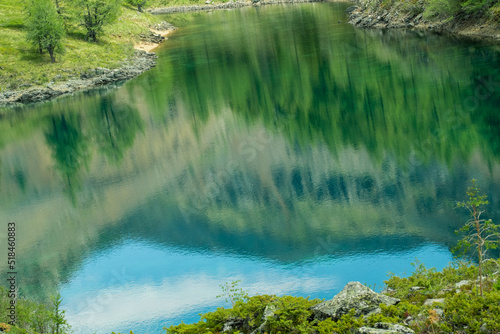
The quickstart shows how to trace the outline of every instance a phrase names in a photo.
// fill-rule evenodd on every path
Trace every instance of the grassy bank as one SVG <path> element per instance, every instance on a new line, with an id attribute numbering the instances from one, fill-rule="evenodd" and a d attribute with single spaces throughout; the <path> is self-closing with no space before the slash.
<path id="1" fill-rule="evenodd" d="M 148 13 L 139 13 L 135 8 L 128 6 L 123 6 L 121 14 L 118 20 L 104 28 L 105 32 L 98 43 L 86 42 L 84 29 L 76 24 L 69 25 L 67 34 L 63 42 L 65 53 L 59 56 L 56 63 L 51 63 L 47 53 L 41 55 L 34 51 L 32 46 L 26 40 L 24 5 L 23 0 L 0 0 L 0 91 L 20 89 L 36 85 L 42 85 L 52 81 L 56 82 L 65 80 L 93 68 L 101 67 L 114 68 L 118 67 L 121 62 L 133 54 L 133 45 L 139 41 L 139 34 L 148 32 L 151 25 L 160 22 L 159 18 Z"/>

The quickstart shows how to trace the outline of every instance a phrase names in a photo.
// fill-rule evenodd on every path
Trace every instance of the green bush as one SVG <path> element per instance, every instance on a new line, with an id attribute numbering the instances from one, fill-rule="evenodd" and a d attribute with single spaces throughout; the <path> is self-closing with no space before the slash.
<path id="1" fill-rule="evenodd" d="M 461 8 L 460 4 L 460 0 L 427 0 L 424 13 L 423 14 L 426 19 L 434 18 L 451 20 L 454 16 Z"/>
<path id="2" fill-rule="evenodd" d="M 70 329 L 64 317 L 64 312 L 59 309 L 61 300 L 60 296 L 56 296 L 49 303 L 40 303 L 23 298 L 18 298 L 16 304 L 16 312 L 17 318 L 14 326 L 10 326 L 10 333 L 17 334 L 31 333 L 29 334 L 44 333 L 56 333 L 57 331 L 61 334 L 68 333 Z M 8 290 L 0 286 L 0 323 L 8 323 L 9 319 L 7 316 L 7 308 L 10 303 L 10 299 L 8 296 Z"/>

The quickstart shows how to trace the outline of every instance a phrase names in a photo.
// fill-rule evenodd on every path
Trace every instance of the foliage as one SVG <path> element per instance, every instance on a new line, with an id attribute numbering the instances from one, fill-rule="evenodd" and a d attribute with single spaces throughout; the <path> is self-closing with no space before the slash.
<path id="1" fill-rule="evenodd" d="M 317 304 L 320 300 L 309 300 L 308 298 L 287 296 L 283 296 L 274 303 L 277 309 L 274 316 L 267 319 L 267 325 L 270 332 L 279 333 L 309 333 L 313 331 L 313 326 L 308 320 L 312 315 L 311 307 Z"/>
<path id="2" fill-rule="evenodd" d="M 423 15 L 428 19 L 435 17 L 439 19 L 444 18 L 449 20 L 453 18 L 454 14 L 460 9 L 460 0 L 427 0 L 425 8 Z"/>
<path id="3" fill-rule="evenodd" d="M 0 328 L 5 328 L 10 329 L 10 333 L 56 333 L 60 334 L 69 333 L 69 327 L 64 316 L 64 311 L 60 310 L 61 299 L 60 295 L 52 296 L 52 302 L 47 304 L 37 302 L 24 298 L 17 298 L 16 303 L 16 312 L 17 318 L 14 326 L 6 326 L 10 319 L 7 316 L 7 307 L 10 302 L 7 289 L 0 285 Z"/>
<path id="4" fill-rule="evenodd" d="M 31 0 L 30 4 L 28 7 L 28 19 L 26 20 L 27 38 L 30 43 L 37 48 L 40 53 L 43 53 L 43 50 L 47 50 L 53 63 L 55 62 L 55 52 L 63 52 L 62 39 L 65 33 L 61 17 L 59 15 L 56 8 L 51 0 Z"/>
<path id="5" fill-rule="evenodd" d="M 491 219 L 487 220 L 481 218 L 481 214 L 485 212 L 480 208 L 489 203 L 486 199 L 487 195 L 481 195 L 480 190 L 475 183 L 476 179 L 472 179 L 472 185 L 467 189 L 468 200 L 463 202 L 458 202 L 456 207 L 465 208 L 469 211 L 471 218 L 459 231 L 467 234 L 464 238 L 460 240 L 457 246 L 454 250 L 456 252 L 461 251 L 467 253 L 473 248 L 473 251 L 477 253 L 478 259 L 478 270 L 480 294 L 483 295 L 482 281 L 483 273 L 483 266 L 484 262 L 487 258 L 487 250 L 497 248 L 500 241 L 500 235 L 499 230 L 500 226 L 492 223 Z"/>
<path id="6" fill-rule="evenodd" d="M 127 0 L 127 4 L 128 3 L 133 6 L 136 6 L 139 12 L 142 12 L 144 7 L 146 7 L 149 1 L 150 0 Z"/>
<path id="7" fill-rule="evenodd" d="M 77 16 L 80 17 L 81 21 L 87 32 L 86 37 L 89 41 L 97 42 L 99 36 L 103 31 L 104 26 L 113 22 L 119 17 L 121 9 L 122 0 L 73 0 L 77 10 Z"/>
<path id="8" fill-rule="evenodd" d="M 334 333 L 342 334 L 346 334 L 353 333 L 353 330 L 361 327 L 366 325 L 365 318 L 362 316 L 358 318 L 355 315 L 355 310 L 351 309 L 348 313 L 343 315 L 338 321 L 334 321 L 330 319 L 327 319 L 318 323 L 317 327 L 317 331 L 321 334 Z"/>
<path id="9" fill-rule="evenodd" d="M 494 4 L 498 2 L 498 0 L 468 0 L 464 2 L 466 3 L 462 3 L 462 7 L 466 13 L 480 13 L 484 12 L 490 8 Z"/>
<path id="10" fill-rule="evenodd" d="M 60 329 L 63 328 L 68 325 L 68 324 L 64 316 L 65 312 L 65 311 L 60 309 L 60 306 L 62 302 L 62 298 L 59 292 L 56 295 L 51 298 L 53 314 L 52 315 L 52 319 L 55 325 L 55 333 L 58 334 L 60 333 Z"/>
<path id="11" fill-rule="evenodd" d="M 238 287 L 238 284 L 242 281 L 240 280 L 236 280 L 238 281 L 227 282 L 220 286 L 222 290 L 222 294 L 217 296 L 216 297 L 216 298 L 220 298 L 224 297 L 226 301 L 227 302 L 231 302 L 232 306 L 234 307 L 236 302 L 241 301 L 245 301 L 243 300 L 248 299 L 248 295 L 243 289 Z"/>

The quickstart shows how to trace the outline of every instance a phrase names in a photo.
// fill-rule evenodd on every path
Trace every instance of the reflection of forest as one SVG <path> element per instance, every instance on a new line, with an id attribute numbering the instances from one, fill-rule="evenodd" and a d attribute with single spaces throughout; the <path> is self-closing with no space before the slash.
<path id="1" fill-rule="evenodd" d="M 402 32 L 363 32 L 342 25 L 334 35 L 324 30 L 343 13 L 319 4 L 304 6 L 256 21 L 249 10 L 212 14 L 213 21 L 223 18 L 245 23 L 245 31 L 214 23 L 204 34 L 187 29 L 170 40 L 169 56 L 161 57 L 158 71 L 150 72 L 119 90 L 101 95 L 92 94 L 41 105 L 33 113 L 17 115 L 0 121 L 1 166 L 0 179 L 1 216 L 24 223 L 19 225 L 23 286 L 32 293 L 41 284 L 47 287 L 67 279 L 89 252 L 97 252 L 132 236 L 165 245 L 232 252 L 284 261 L 301 261 L 320 255 L 343 256 L 350 253 L 406 250 L 424 240 L 450 245 L 454 240 L 453 230 L 463 223 L 463 216 L 452 210 L 455 200 L 462 198 L 468 178 L 477 177 L 491 198 L 492 216 L 499 216 L 497 183 L 499 178 L 496 104 L 499 96 L 493 90 L 478 108 L 466 108 L 466 98 L 473 95 L 480 76 L 486 77 L 499 56 L 479 46 L 456 47 L 457 41 Z M 278 23 L 281 29 L 270 29 Z"/>
<path id="2" fill-rule="evenodd" d="M 500 93 L 498 87 L 500 58 L 498 53 L 476 44 L 466 44 L 457 40 L 407 31 L 358 30 L 348 25 L 336 25 L 332 23 L 344 19 L 342 9 L 345 4 L 325 4 L 314 6 L 305 5 L 280 10 L 269 8 L 259 10 L 259 20 L 245 11 L 215 14 L 209 17 L 197 17 L 198 26 L 181 30 L 181 36 L 169 42 L 161 69 L 164 76 L 154 76 L 155 84 L 148 87 L 149 100 L 155 101 L 153 108 L 161 113 L 167 101 L 172 102 L 174 95 L 189 106 L 197 120 L 203 121 L 210 113 L 227 107 L 251 121 L 262 119 L 270 129 L 274 129 L 277 122 L 287 123 L 277 131 L 288 137 L 292 143 L 308 147 L 313 141 L 328 145 L 333 154 L 347 143 L 357 146 L 362 145 L 372 154 L 379 157 L 389 150 L 404 161 L 414 151 L 422 158 L 430 158 L 429 153 L 449 163 L 452 156 L 467 157 L 480 142 L 482 151 L 499 153 L 500 145 L 498 136 Z M 232 29 L 229 20 L 239 22 L 244 29 Z M 488 138 L 478 142 L 477 137 Z M 273 15 L 273 11 L 279 11 L 280 15 Z M 269 28 L 278 25 L 279 29 Z"/>

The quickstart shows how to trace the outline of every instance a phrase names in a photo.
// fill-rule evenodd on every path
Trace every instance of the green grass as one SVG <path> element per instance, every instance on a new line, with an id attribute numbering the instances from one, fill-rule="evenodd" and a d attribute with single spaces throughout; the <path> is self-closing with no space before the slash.
<path id="1" fill-rule="evenodd" d="M 5 90 L 23 88 L 35 85 L 42 85 L 51 81 L 62 81 L 93 68 L 99 67 L 116 68 L 119 64 L 133 53 L 133 46 L 138 40 L 138 34 L 147 32 L 150 25 L 162 21 L 158 18 L 148 13 L 139 13 L 133 7 L 123 6 L 120 18 L 114 23 L 104 28 L 105 33 L 100 39 L 98 43 L 92 43 L 85 40 L 85 32 L 75 24 L 68 26 L 67 35 L 63 41 L 65 53 L 57 56 L 57 62 L 52 65 L 48 54 L 40 55 L 30 46 L 25 37 L 24 18 L 24 6 L 21 0 L 0 0 L 0 92 Z"/>

